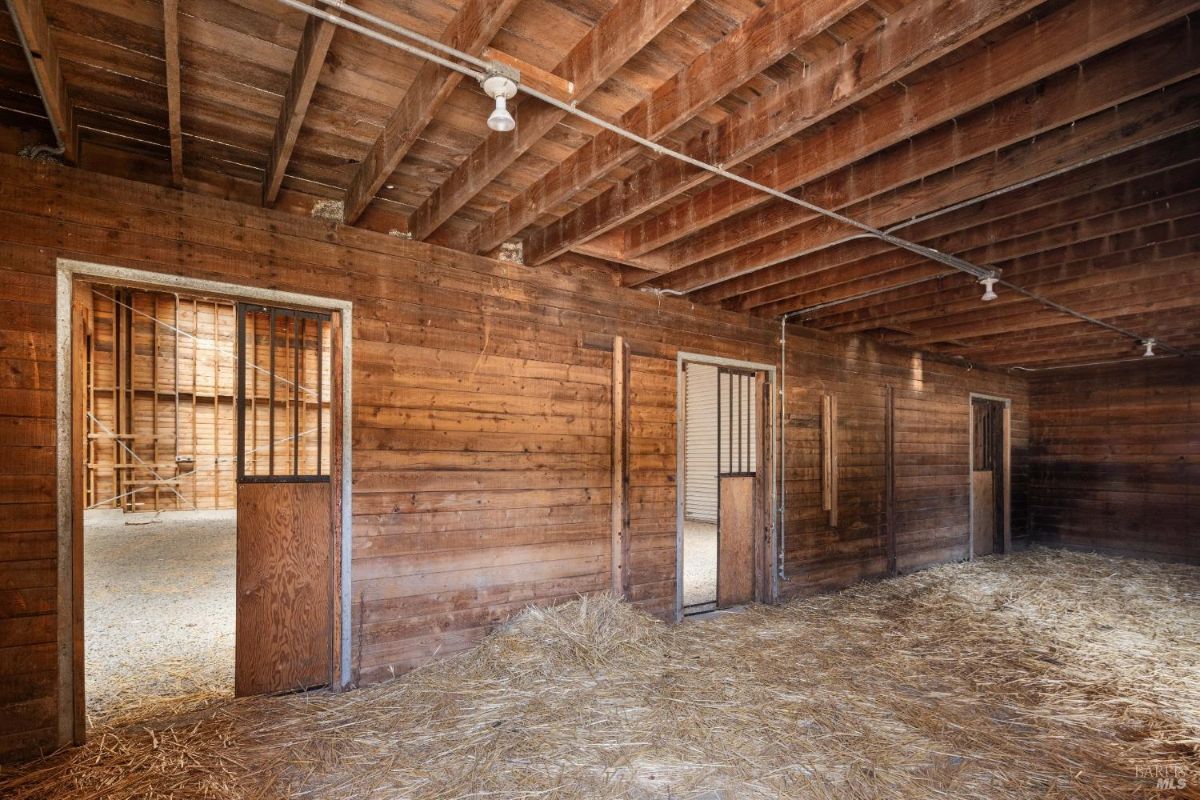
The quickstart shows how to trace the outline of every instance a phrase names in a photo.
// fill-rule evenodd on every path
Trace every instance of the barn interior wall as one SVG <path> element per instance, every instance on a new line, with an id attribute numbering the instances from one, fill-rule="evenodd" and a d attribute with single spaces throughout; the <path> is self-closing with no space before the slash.
<path id="1" fill-rule="evenodd" d="M 623 335 L 631 344 L 629 474 L 631 600 L 652 613 L 669 616 L 675 601 L 676 356 L 682 351 L 778 365 L 778 323 L 622 289 L 596 275 L 554 266 L 527 268 L 329 223 L 61 167 L 0 156 L 0 360 L 0 441 L 7 455 L 0 464 L 0 702 L 0 754 L 28 753 L 56 742 L 55 267 L 59 257 L 347 299 L 354 301 L 352 659 L 357 681 L 373 681 L 471 645 L 499 622 L 530 602 L 548 603 L 609 587 L 612 336 Z M 968 427 L 970 391 L 1014 398 L 1014 500 L 1022 496 L 1028 405 L 1023 378 L 959 366 L 866 340 L 794 330 L 787 338 L 787 528 L 785 597 L 887 575 L 885 397 L 894 396 L 894 527 L 899 570 L 963 558 L 967 548 Z M 839 396 L 840 514 L 836 528 L 821 509 L 818 452 L 821 396 Z"/>
<path id="2" fill-rule="evenodd" d="M 1166 359 L 1041 373 L 1031 379 L 1030 519 L 1035 540 L 1045 544 L 1145 558 L 1200 563 L 1200 364 L 1194 359 Z"/>
<path id="3" fill-rule="evenodd" d="M 92 330 L 88 347 L 88 443 L 85 506 L 140 511 L 235 508 L 235 454 L 236 324 L 234 303 L 100 285 L 91 290 Z"/>

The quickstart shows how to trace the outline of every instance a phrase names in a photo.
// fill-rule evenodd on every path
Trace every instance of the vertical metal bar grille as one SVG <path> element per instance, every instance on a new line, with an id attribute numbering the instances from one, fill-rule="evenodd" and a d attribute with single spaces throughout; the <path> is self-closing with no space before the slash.
<path id="1" fill-rule="evenodd" d="M 755 440 L 758 421 L 754 409 L 756 378 L 754 373 L 721 367 L 718 372 L 717 392 L 718 414 L 718 473 L 720 477 L 754 475 L 756 470 Z"/>
<path id="2" fill-rule="evenodd" d="M 330 333 L 331 315 L 250 304 L 238 304 L 238 337 L 237 436 L 238 480 L 242 482 L 297 482 L 330 480 L 324 465 L 329 448 L 327 388 L 330 384 L 325 337 Z M 265 382 L 268 391 L 265 404 L 255 388 Z M 263 442 L 253 432 L 261 430 L 260 422 L 266 422 L 267 436 Z M 265 367 L 259 360 L 265 345 Z M 249 372 L 254 371 L 255 381 L 249 381 Z"/>

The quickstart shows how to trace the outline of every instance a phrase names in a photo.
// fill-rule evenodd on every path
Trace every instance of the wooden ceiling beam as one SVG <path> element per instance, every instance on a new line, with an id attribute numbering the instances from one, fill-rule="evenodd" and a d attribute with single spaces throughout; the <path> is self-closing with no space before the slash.
<path id="1" fill-rule="evenodd" d="M 562 110 L 528 98 L 521 98 L 516 130 L 508 133 L 492 132 L 410 216 L 408 226 L 413 238 L 424 240 L 557 125 L 567 115 Z M 575 46 L 553 71 L 572 83 L 576 102 L 583 101 L 691 5 L 693 0 L 619 0 Z"/>
<path id="2" fill-rule="evenodd" d="M 804 198 L 834 211 L 936 174 L 1156 90 L 1200 72 L 1200 30 L 1183 23 L 1148 39 L 1137 41 L 1075 69 L 1059 73 L 1023 91 L 1009 95 L 973 113 L 912 138 L 904 146 L 883 151 L 803 187 Z M 817 214 L 792 204 L 776 201 L 732 217 L 670 247 L 668 262 L 677 268 L 704 261 L 817 218 Z"/>
<path id="3" fill-rule="evenodd" d="M 422 59 L 416 75 L 396 109 L 386 122 L 382 131 L 358 167 L 348 186 L 344 203 L 344 220 L 348 225 L 356 222 L 464 77 L 461 73 Z M 477 55 L 484 49 L 500 29 L 520 0 L 466 0 L 441 35 L 440 41 L 461 51 Z"/>
<path id="4" fill-rule="evenodd" d="M 1084 119 L 998 153 L 977 158 L 949 172 L 843 209 L 848 216 L 881 228 L 972 201 L 983 195 L 1025 185 L 1200 126 L 1200 81 L 1192 79 Z M 689 292 L 831 247 L 858 233 L 839 223 L 817 219 L 727 254 L 663 275 L 652 282 L 658 288 Z"/>
<path id="5" fill-rule="evenodd" d="M 962 351 L 969 359 L 997 367 L 1056 365 L 1127 358 L 1132 360 L 1142 358 L 1142 352 L 1137 343 L 1122 335 L 1074 318 L 1064 318 L 1061 325 L 1025 332 L 1018 337 L 1002 334 L 990 336 L 982 341 L 968 341 Z M 1200 329 L 1187 329 L 1187 324 L 1196 318 L 1185 309 L 1151 315 L 1133 314 L 1110 318 L 1110 322 L 1143 335 L 1160 336 L 1174 346 L 1187 352 L 1194 352 L 1200 345 Z"/>
<path id="6" fill-rule="evenodd" d="M 950 253 L 978 245 L 970 233 L 986 219 L 995 221 L 997 226 L 1010 219 L 1017 229 L 1023 229 L 1029 218 L 1015 220 L 1019 216 L 1043 207 L 1104 191 L 1123 184 L 1185 167 L 1200 158 L 1200 132 L 1192 131 L 1173 138 L 1162 145 L 1153 145 L 1123 154 L 1121 158 L 1102 160 L 1048 181 L 1034 183 L 901 228 L 900 234 L 913 241 L 934 245 Z M 725 302 L 731 310 L 745 310 L 782 297 L 749 297 L 782 284 L 808 280 L 824 281 L 823 273 L 835 269 L 840 273 L 850 271 L 850 265 L 870 259 L 898 268 L 914 263 L 915 256 L 879 241 L 867 239 L 850 242 L 719 283 L 692 294 L 691 299 L 703 303 Z M 850 273 L 845 278 L 864 277 Z"/>
<path id="7" fill-rule="evenodd" d="M 1200 246 L 1200 237 L 1183 235 L 1164 241 L 1147 241 L 1153 236 L 1162 235 L 1160 231 L 1134 231 L 1075 246 L 1028 255 L 1009 262 L 1008 268 L 1021 270 L 1021 277 L 1013 283 L 1024 287 L 1024 282 L 1042 282 L 1072 278 L 1136 267 L 1145 264 L 1195 258 Z M 816 312 L 810 319 L 812 326 L 834 329 L 861 330 L 890 322 L 896 325 L 909 325 L 958 312 L 977 314 L 980 307 L 980 291 L 974 280 L 964 275 L 953 275 L 920 285 L 903 286 L 866 298 L 854 300 Z M 956 287 L 961 293 L 957 310 L 947 305 L 951 296 L 941 293 Z M 1010 300 L 1017 297 L 1008 290 Z"/>
<path id="8" fill-rule="evenodd" d="M 749 17 L 744 24 L 718 42 L 622 116 L 617 124 L 651 141 L 663 137 L 860 6 L 865 0 L 816 0 L 804 3 L 772 0 Z M 456 245 L 464 249 L 487 252 L 533 223 L 541 214 L 573 196 L 640 152 L 639 146 L 604 129 L 595 138 L 491 216 Z M 527 245 L 526 260 L 531 256 Z"/>
<path id="9" fill-rule="evenodd" d="M 1140 265 L 1127 271 L 1088 277 L 1063 285 L 1041 290 L 1041 294 L 1064 306 L 1100 320 L 1133 314 L 1162 312 L 1195 307 L 1195 294 L 1200 288 L 1200 273 L 1194 269 L 1194 255 L 1174 262 L 1160 262 L 1151 266 Z M 919 335 L 906 338 L 902 343 L 907 347 L 920 348 L 944 341 L 954 341 L 970 336 L 1017 334 L 1059 325 L 1064 313 L 1022 296 L 1005 308 L 989 308 L 968 322 L 933 326 L 922 329 Z M 841 327 L 834 331 L 845 332 Z"/>
<path id="10" fill-rule="evenodd" d="M 264 206 L 271 206 L 276 200 L 289 162 L 313 93 L 318 82 L 336 27 L 333 22 L 306 14 L 306 20 L 289 81 L 283 95 L 280 114 L 277 120 L 265 169 L 262 202 Z M 322 9 L 333 15 L 339 15 L 337 9 L 329 7 Z M 167 0 L 173 6 L 178 0 Z"/>
<path id="11" fill-rule="evenodd" d="M 51 36 L 46 14 L 41 0 L 6 0 L 9 11 L 40 94 L 64 161 L 73 165 L 78 159 L 78 137 L 67 86 L 62 72 L 57 50 Z"/>
<path id="12" fill-rule="evenodd" d="M 1016 286 L 1032 291 L 1085 285 L 1089 279 L 1102 286 L 1109 276 L 1126 274 L 1152 263 L 1193 264 L 1200 242 L 1199 219 L 1194 215 L 1187 218 L 1112 235 L 1082 247 L 1075 245 L 1013 259 L 1009 265 L 1010 279 Z M 1022 294 L 999 287 L 1000 298 L 989 303 L 980 302 L 981 291 L 975 281 L 968 276 L 955 275 L 935 284 L 901 287 L 891 292 L 822 310 L 807 319 L 809 326 L 842 332 L 885 325 L 916 327 L 934 320 L 946 326 L 969 325 L 1014 303 L 1028 301 Z M 1131 297 L 1117 298 L 1132 301 Z"/>
<path id="13" fill-rule="evenodd" d="M 1184 209 L 1197 201 L 1192 188 L 1200 185 L 1200 162 L 1180 171 L 1154 175 L 1145 179 L 1035 208 L 1014 216 L 985 222 L 952 235 L 921 242 L 943 252 L 950 252 L 977 263 L 992 263 L 1075 241 L 1087 240 L 1098 230 L 1105 234 L 1147 224 L 1161 218 L 1169 218 L 1180 204 Z M 728 308 L 772 316 L 872 291 L 881 283 L 898 284 L 944 272 L 946 268 L 909 252 L 892 249 L 874 256 L 845 263 L 836 269 L 813 272 L 736 298 L 738 302 L 724 304 Z"/>
<path id="14" fill-rule="evenodd" d="M 753 165 L 750 176 L 780 191 L 789 191 L 993 101 L 1093 57 L 1126 40 L 1155 29 L 1196 8 L 1198 3 L 1149 0 L 1117 4 L 1102 0 L 1079 0 L 1002 40 L 943 69 L 870 107 L 861 114 L 842 116 L 826 128 L 787 143 Z M 627 229 L 621 251 L 626 258 L 637 258 L 729 217 L 772 200 L 760 192 L 733 182 L 720 182 L 699 192 L 689 201 Z M 688 264 L 672 252 L 659 257 L 673 267 Z M 1187 35 L 1176 32 L 1174 36 L 1158 37 L 1171 45 Z M 1091 79 L 1091 67 L 1080 81 Z"/>
<path id="15" fill-rule="evenodd" d="M 1037 5 L 1034 0 L 917 0 L 885 19 L 878 28 L 849 41 L 788 83 L 783 90 L 750 105 L 720 126 L 711 140 L 700 136 L 683 149 L 691 157 L 729 167 L 758 154 L 924 66 Z M 546 227 L 533 232 L 526 241 L 526 262 L 538 263 L 585 242 L 710 179 L 712 174 L 669 158 L 659 159 Z"/>
<path id="16" fill-rule="evenodd" d="M 1021 253 L 1004 262 L 1005 270 L 1017 273 L 1011 280 L 1017 285 L 1085 275 L 1092 271 L 1110 271 L 1152 261 L 1163 261 L 1195 253 L 1196 237 L 1183 232 L 1168 240 L 1158 240 L 1171 226 L 1157 224 L 1128 231 L 1118 231 L 1092 239 L 1045 250 Z M 961 287 L 964 292 L 959 310 L 974 314 L 978 309 L 980 292 L 974 279 L 961 273 L 930 270 L 919 283 L 891 275 L 881 275 L 860 295 L 841 291 L 832 300 L 846 300 L 803 317 L 815 326 L 831 326 L 845 323 L 856 329 L 861 325 L 876 327 L 881 308 L 887 307 L 888 321 L 895 324 L 915 324 L 932 316 L 953 314 L 954 310 L 943 304 L 945 287 Z M 799 302 L 794 308 L 814 307 Z"/>
<path id="17" fill-rule="evenodd" d="M 175 188 L 182 188 L 184 179 L 181 121 L 181 74 L 179 48 L 180 42 L 178 10 L 178 0 L 163 0 L 163 27 L 165 79 L 167 92 L 168 133 L 169 137 L 172 184 Z"/>

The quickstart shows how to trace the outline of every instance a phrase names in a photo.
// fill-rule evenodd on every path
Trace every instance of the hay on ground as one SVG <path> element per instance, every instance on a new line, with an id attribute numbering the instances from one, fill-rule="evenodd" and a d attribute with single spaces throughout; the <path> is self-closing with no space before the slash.
<path id="1" fill-rule="evenodd" d="M 231 701 L 157 720 L 110 723 L 92 730 L 87 744 L 0 777 L 0 796 L 19 798 L 105 797 L 556 798 L 726 797 L 1038 798 L 1194 797 L 1200 776 L 1200 569 L 1038 549 L 1016 555 L 936 568 L 900 579 L 673 627 L 607 597 L 591 597 L 551 609 L 529 609 L 472 650 L 380 685 L 338 695 L 324 693 Z M 1157 789 L 1163 777 L 1191 784 Z"/>

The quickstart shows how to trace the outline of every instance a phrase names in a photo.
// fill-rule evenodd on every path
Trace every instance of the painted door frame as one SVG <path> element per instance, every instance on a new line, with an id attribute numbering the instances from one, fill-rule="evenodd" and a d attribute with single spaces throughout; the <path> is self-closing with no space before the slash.
<path id="1" fill-rule="evenodd" d="M 57 262 L 56 307 L 56 415 L 57 583 L 58 745 L 81 744 L 85 734 L 83 699 L 82 573 L 82 538 L 75 535 L 76 515 L 82 507 L 76 494 L 84 489 L 77 479 L 75 371 L 74 334 L 74 298 L 76 283 L 101 282 L 152 290 L 207 295 L 273 305 L 318 309 L 336 314 L 341 323 L 335 332 L 340 340 L 341 375 L 335 377 L 341 386 L 339 424 L 330 433 L 340 460 L 335 506 L 338 510 L 335 555 L 334 661 L 333 687 L 338 691 L 351 684 L 351 624 L 352 396 L 352 354 L 353 302 L 236 284 L 60 258 Z"/>
<path id="2" fill-rule="evenodd" d="M 969 439 L 967 480 L 969 500 L 968 509 L 968 520 L 967 561 L 975 560 L 975 529 L 974 520 L 975 502 L 973 482 L 974 462 L 974 401 L 978 399 L 996 402 L 1003 404 L 1003 482 L 1003 501 L 1004 515 L 1003 538 L 1003 554 L 1008 554 L 1011 550 L 1011 420 L 1012 398 L 1003 397 L 981 393 L 970 392 L 968 398 L 968 435 Z"/>
<path id="3" fill-rule="evenodd" d="M 686 389 L 685 364 L 694 363 L 760 372 L 767 376 L 769 404 L 768 410 L 770 453 L 761 453 L 764 506 L 759 510 L 770 529 L 770 546 L 765 558 L 766 575 L 759 575 L 760 564 L 755 565 L 755 591 L 765 577 L 768 586 L 766 602 L 775 602 L 778 595 L 778 573 L 775 567 L 778 561 L 779 534 L 778 515 L 778 478 L 776 469 L 778 440 L 777 429 L 777 369 L 775 365 L 679 351 L 676 360 L 676 563 L 675 622 L 683 621 L 683 556 L 686 472 Z"/>

